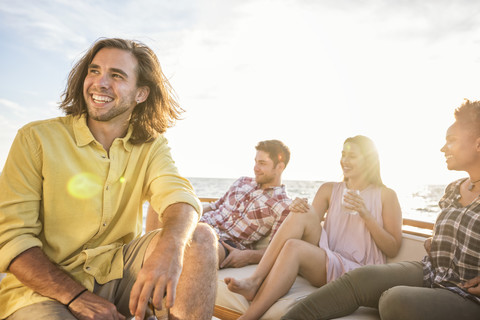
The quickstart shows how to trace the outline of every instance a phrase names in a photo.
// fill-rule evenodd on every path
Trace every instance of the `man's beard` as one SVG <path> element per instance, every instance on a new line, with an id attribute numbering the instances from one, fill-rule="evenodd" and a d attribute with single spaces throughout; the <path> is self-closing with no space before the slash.
<path id="1" fill-rule="evenodd" d="M 106 122 L 111 120 L 120 115 L 128 111 L 130 109 L 127 107 L 120 107 L 122 108 L 117 107 L 117 108 L 110 109 L 107 113 L 96 115 L 98 114 L 92 114 L 89 110 L 88 114 L 90 119 L 102 122 Z"/>
<path id="2" fill-rule="evenodd" d="M 130 109 L 132 104 L 135 105 L 136 103 L 134 97 L 127 97 L 125 100 L 121 101 L 122 102 L 118 105 L 112 108 L 105 113 L 94 114 L 94 113 L 90 111 L 95 109 L 86 107 L 88 108 L 87 109 L 89 118 L 96 121 L 105 122 L 109 121 L 125 113 L 125 112 L 129 112 L 129 108 Z"/>
<path id="3" fill-rule="evenodd" d="M 261 185 L 269 183 L 273 181 L 274 179 L 274 177 L 270 175 L 263 175 L 260 177 L 256 177 L 256 180 L 257 184 Z"/>

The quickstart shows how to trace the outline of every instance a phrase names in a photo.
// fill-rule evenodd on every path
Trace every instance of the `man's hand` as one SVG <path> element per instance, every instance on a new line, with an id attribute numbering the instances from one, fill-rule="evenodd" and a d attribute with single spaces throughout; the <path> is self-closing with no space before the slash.
<path id="1" fill-rule="evenodd" d="M 143 267 L 137 275 L 137 279 L 132 289 L 130 297 L 130 309 L 132 314 L 136 316 L 136 319 L 143 319 L 146 311 L 148 301 L 152 296 L 152 302 L 156 309 L 160 310 L 162 307 L 162 301 L 165 295 L 166 299 L 165 304 L 167 308 L 173 307 L 176 293 L 176 289 L 182 269 L 182 265 L 178 258 L 173 256 L 166 252 L 160 255 L 160 251 L 158 248 L 144 263 Z M 163 243 L 168 244 L 164 241 Z"/>
<path id="2" fill-rule="evenodd" d="M 103 298 L 92 293 L 87 291 L 70 304 L 69 309 L 77 319 L 84 320 L 102 319 L 109 320 L 123 320 L 126 318 L 118 312 L 114 304 Z"/>
<path id="3" fill-rule="evenodd" d="M 480 297 L 480 276 L 478 276 L 465 282 L 462 287 L 468 291 L 470 293 L 476 296 Z"/>
<path id="4" fill-rule="evenodd" d="M 170 308 L 174 306 L 177 285 L 183 268 L 183 258 L 186 245 L 191 238 L 197 224 L 198 216 L 194 209 L 190 205 L 183 203 L 177 203 L 168 207 L 163 214 L 163 228 L 152 240 L 149 245 L 146 252 L 142 268 L 138 274 L 130 295 L 129 308 L 131 313 L 137 319 L 143 319 L 146 311 L 148 301 L 151 297 L 155 309 L 162 310 L 162 301 L 165 296 L 165 307 Z"/>
<path id="5" fill-rule="evenodd" d="M 229 254 L 227 258 L 221 263 L 220 268 L 224 268 L 231 267 L 238 268 L 243 267 L 250 264 L 250 255 L 249 250 L 241 250 L 233 247 L 222 241 L 223 246 L 229 251 Z"/>

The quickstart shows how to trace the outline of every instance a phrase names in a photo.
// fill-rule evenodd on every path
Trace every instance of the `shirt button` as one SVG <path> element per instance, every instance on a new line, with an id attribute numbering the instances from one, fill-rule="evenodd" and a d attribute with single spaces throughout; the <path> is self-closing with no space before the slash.
<path id="1" fill-rule="evenodd" d="M 103 227 L 104 227 L 108 224 L 105 223 L 103 223 Z"/>

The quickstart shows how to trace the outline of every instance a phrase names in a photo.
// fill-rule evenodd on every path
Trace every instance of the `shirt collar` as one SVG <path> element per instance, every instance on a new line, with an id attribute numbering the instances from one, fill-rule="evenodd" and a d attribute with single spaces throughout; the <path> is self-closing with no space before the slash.
<path id="1" fill-rule="evenodd" d="M 87 114 L 82 114 L 82 115 L 74 117 L 73 122 L 73 128 L 77 146 L 82 147 L 87 145 L 96 140 L 87 125 Z M 129 141 L 133 131 L 132 125 L 130 124 L 126 135 L 122 138 L 117 138 L 122 141 L 124 148 L 128 151 L 132 151 L 133 145 Z"/>
<path id="2" fill-rule="evenodd" d="M 282 184 L 278 186 L 269 187 L 264 189 L 262 189 L 260 185 L 254 180 L 255 190 L 259 190 L 266 191 L 271 190 L 275 192 L 279 192 L 278 191 L 282 192 L 285 190 L 285 186 L 286 185 Z"/>

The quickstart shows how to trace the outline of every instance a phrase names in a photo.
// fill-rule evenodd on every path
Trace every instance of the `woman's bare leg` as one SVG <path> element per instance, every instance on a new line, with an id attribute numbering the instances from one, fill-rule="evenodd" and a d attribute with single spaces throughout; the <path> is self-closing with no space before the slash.
<path id="1" fill-rule="evenodd" d="M 325 251 L 317 246 L 301 240 L 293 239 L 286 242 L 277 259 L 272 269 L 261 286 L 251 304 L 244 315 L 240 319 L 244 320 L 251 319 L 258 319 L 280 298 L 287 293 L 295 281 L 297 274 L 301 275 L 309 281 L 313 285 L 319 287 L 326 283 L 326 255 Z"/>
<path id="2" fill-rule="evenodd" d="M 319 216 L 310 210 L 308 213 L 296 213 L 292 212 L 285 220 L 273 238 L 259 264 L 252 275 L 247 278 L 239 280 L 232 278 L 225 278 L 224 280 L 230 291 L 238 293 L 242 295 L 248 300 L 252 300 L 263 282 L 272 268 L 280 252 L 288 240 L 293 239 L 302 240 L 318 247 L 322 228 L 321 227 Z"/>

